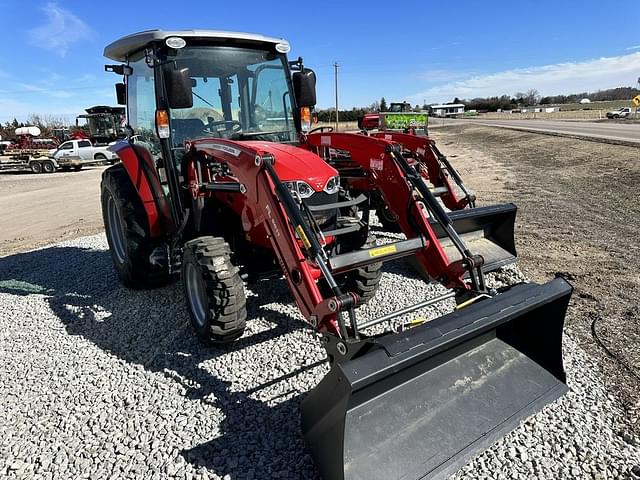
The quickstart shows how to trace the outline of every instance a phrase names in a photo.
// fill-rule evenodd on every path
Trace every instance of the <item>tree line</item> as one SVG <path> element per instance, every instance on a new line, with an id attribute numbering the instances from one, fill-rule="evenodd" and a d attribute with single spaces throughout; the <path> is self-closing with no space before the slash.
<path id="1" fill-rule="evenodd" d="M 504 95 L 480 98 L 466 99 L 461 100 L 456 97 L 452 103 L 463 103 L 467 110 L 490 111 L 495 111 L 499 109 L 508 110 L 529 106 L 562 104 L 571 103 L 577 103 L 586 98 L 592 101 L 605 101 L 628 100 L 640 94 L 640 90 L 632 87 L 619 87 L 611 89 L 599 90 L 596 92 L 584 92 L 567 95 L 541 96 L 536 89 L 531 89 L 524 93 L 518 92 L 514 96 Z"/>
<path id="2" fill-rule="evenodd" d="M 605 101 L 628 100 L 640 94 L 640 90 L 633 87 L 619 87 L 610 89 L 600 90 L 593 92 L 584 92 L 566 95 L 541 96 L 537 89 L 531 89 L 524 92 L 517 92 L 513 96 L 504 94 L 499 96 L 481 97 L 466 99 L 454 98 L 451 104 L 464 104 L 467 110 L 489 111 L 518 109 L 527 106 L 577 103 L 586 98 L 592 101 Z M 376 101 L 367 107 L 362 107 L 339 111 L 339 121 L 355 121 L 366 113 L 388 111 L 388 104 L 383 96 L 380 101 Z M 318 111 L 318 121 L 323 122 L 335 122 L 335 109 L 323 109 Z M 429 110 L 429 105 L 415 105 L 413 111 L 424 110 Z"/>
<path id="3" fill-rule="evenodd" d="M 52 137 L 55 129 L 63 128 L 67 123 L 61 118 L 49 115 L 30 114 L 26 122 L 20 122 L 14 118 L 13 121 L 6 121 L 4 124 L 0 123 L 0 135 L 3 141 L 14 140 L 16 136 L 15 131 L 16 128 L 30 126 L 37 126 L 41 131 L 41 137 L 44 138 Z"/>

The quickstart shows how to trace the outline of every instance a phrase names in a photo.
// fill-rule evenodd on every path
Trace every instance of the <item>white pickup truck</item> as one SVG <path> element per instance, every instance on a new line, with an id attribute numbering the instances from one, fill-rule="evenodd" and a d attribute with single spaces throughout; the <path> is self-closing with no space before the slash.
<path id="1" fill-rule="evenodd" d="M 629 107 L 624 107 L 617 110 L 607 112 L 606 115 L 608 119 L 626 118 L 626 117 L 630 116 L 634 113 L 634 109 L 633 109 Z"/>
<path id="2" fill-rule="evenodd" d="M 93 146 L 90 140 L 83 139 L 81 140 L 69 140 L 59 145 L 58 148 L 50 151 L 50 156 L 54 158 L 60 165 L 64 169 L 72 168 L 79 170 L 84 165 L 106 162 L 113 163 L 118 160 L 118 156 L 114 153 L 108 150 L 108 146 Z"/>

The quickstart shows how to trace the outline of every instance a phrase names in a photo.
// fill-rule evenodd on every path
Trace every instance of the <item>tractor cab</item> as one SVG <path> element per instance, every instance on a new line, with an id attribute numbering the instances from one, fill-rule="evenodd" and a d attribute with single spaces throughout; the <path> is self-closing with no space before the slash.
<path id="1" fill-rule="evenodd" d="M 289 43 L 282 39 L 233 32 L 197 31 L 168 32 L 153 30 L 127 36 L 105 47 L 105 57 L 125 63 L 121 65 L 108 65 L 105 69 L 124 74 L 124 84 L 118 85 L 120 102 L 127 104 L 127 119 L 134 132 L 166 156 L 180 154 L 185 142 L 205 138 L 221 138 L 239 141 L 255 140 L 294 144 L 298 142 L 298 134 L 310 127 L 309 107 L 315 105 L 315 73 L 303 66 L 302 59 L 292 62 L 288 62 Z"/>

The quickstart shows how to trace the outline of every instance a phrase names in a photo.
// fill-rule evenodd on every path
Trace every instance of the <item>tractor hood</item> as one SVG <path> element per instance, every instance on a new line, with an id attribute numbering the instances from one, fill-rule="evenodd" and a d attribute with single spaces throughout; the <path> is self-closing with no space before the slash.
<path id="1" fill-rule="evenodd" d="M 260 141 L 247 141 L 242 143 L 255 149 L 261 151 L 265 151 L 274 156 L 275 160 L 274 166 L 279 178 L 283 181 L 303 180 L 309 184 L 315 191 L 319 192 L 323 190 L 329 179 L 338 175 L 337 170 L 332 167 L 315 154 L 303 148 L 293 146 L 284 144 Z"/>

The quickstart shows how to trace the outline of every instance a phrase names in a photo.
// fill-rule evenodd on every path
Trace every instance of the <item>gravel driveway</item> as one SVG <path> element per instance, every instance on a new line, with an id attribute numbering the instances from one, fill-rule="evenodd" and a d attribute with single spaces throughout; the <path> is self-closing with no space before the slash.
<path id="1" fill-rule="evenodd" d="M 180 284 L 153 291 L 130 291 L 120 286 L 113 271 L 103 235 L 95 235 L 0 259 L 0 478 L 180 478 L 271 479 L 319 478 L 312 460 L 305 449 L 299 426 L 299 407 L 304 395 L 328 370 L 322 349 L 292 303 L 285 284 L 274 280 L 250 286 L 247 333 L 232 347 L 212 348 L 202 347 L 190 332 Z M 613 397 L 607 394 L 594 363 L 566 336 L 565 359 L 571 392 L 536 415 L 457 474 L 455 478 L 640 478 L 640 442 L 625 432 L 617 418 L 622 413 Z M 436 287 L 425 288 L 407 269 L 397 264 L 386 267 L 380 294 L 368 308 L 372 314 L 408 302 L 399 292 L 431 294 Z M 497 276 L 507 280 L 521 275 L 514 270 Z"/>

